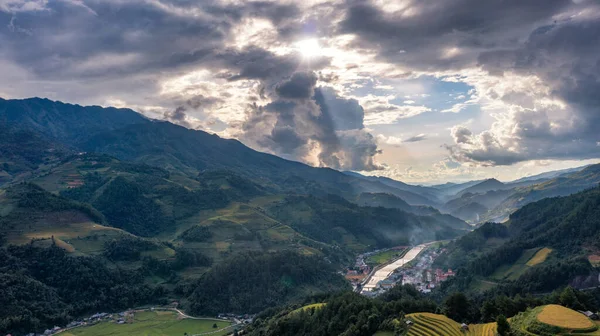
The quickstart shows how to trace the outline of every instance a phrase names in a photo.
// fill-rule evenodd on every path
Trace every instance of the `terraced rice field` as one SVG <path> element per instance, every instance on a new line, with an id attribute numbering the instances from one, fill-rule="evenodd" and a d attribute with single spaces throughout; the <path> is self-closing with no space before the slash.
<path id="1" fill-rule="evenodd" d="M 587 329 L 592 328 L 596 325 L 582 314 L 570 309 L 557 305 L 546 305 L 543 309 L 537 316 L 538 321 L 550 325 L 556 326 L 567 329 Z"/>
<path id="2" fill-rule="evenodd" d="M 408 334 L 410 336 L 461 336 L 465 335 L 480 336 L 494 336 L 496 333 L 496 323 L 469 325 L 469 330 L 463 331 L 460 324 L 453 320 L 443 315 L 427 313 L 417 313 L 413 314 L 407 315 L 407 319 L 411 320 L 414 324 L 410 328 Z"/>
<path id="3" fill-rule="evenodd" d="M 469 325 L 469 331 L 466 335 L 489 336 L 495 336 L 497 332 L 497 325 L 494 321 L 494 323 L 479 324 Z"/>
<path id="4" fill-rule="evenodd" d="M 410 328 L 408 335 L 411 336 L 422 336 L 437 335 L 462 336 L 463 334 L 458 323 L 442 315 L 426 313 L 420 313 L 408 315 L 408 319 L 412 320 L 413 324 Z"/>

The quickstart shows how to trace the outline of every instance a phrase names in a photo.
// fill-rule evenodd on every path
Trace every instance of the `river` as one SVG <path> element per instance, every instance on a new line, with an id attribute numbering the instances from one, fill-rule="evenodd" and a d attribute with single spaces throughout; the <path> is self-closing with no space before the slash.
<path id="1" fill-rule="evenodd" d="M 387 278 L 397 269 L 403 266 L 408 263 L 414 259 L 428 246 L 436 242 L 431 242 L 416 246 L 412 248 L 401 258 L 396 260 L 382 268 L 378 270 L 374 273 L 363 287 L 362 292 L 370 291 L 376 287 L 378 282 Z"/>

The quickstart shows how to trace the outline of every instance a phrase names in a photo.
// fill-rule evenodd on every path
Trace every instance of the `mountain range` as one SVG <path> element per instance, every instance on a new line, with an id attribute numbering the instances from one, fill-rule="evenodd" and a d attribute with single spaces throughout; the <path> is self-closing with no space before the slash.
<path id="1" fill-rule="evenodd" d="M 251 149 L 238 141 L 146 117 L 132 110 L 67 104 L 46 99 L 34 98 L 21 100 L 0 100 L 0 244 L 5 247 L 6 262 L 0 264 L 3 297 L 17 299 L 1 301 L 14 314 L 4 318 L 0 330 L 15 331 L 38 329 L 98 309 L 117 309 L 150 302 L 153 297 L 162 300 L 183 300 L 187 308 L 199 314 L 215 314 L 214 309 L 243 313 L 256 313 L 274 304 L 284 304 L 304 295 L 331 291 L 345 284 L 335 271 L 350 263 L 357 254 L 373 250 L 469 236 L 472 226 L 491 219 L 504 220 L 519 208 L 543 198 L 570 195 L 600 183 L 600 165 L 549 173 L 504 183 L 494 179 L 430 186 L 412 185 L 388 178 L 314 167 Z M 71 256 L 88 266 L 77 268 L 83 277 L 86 269 L 111 275 L 111 282 L 93 283 L 103 298 L 114 297 L 115 288 L 126 288 L 129 294 L 117 304 L 110 300 L 92 300 L 83 288 L 49 271 L 41 275 L 32 264 L 53 262 L 69 266 Z M 44 292 L 52 309 L 41 309 L 34 295 L 18 294 Z M 247 265 L 272 264 L 273 272 L 258 272 Z M 223 290 L 244 294 L 234 300 L 223 300 Z M 293 262 L 296 268 L 280 267 L 282 260 Z M 250 282 L 241 284 L 238 278 L 246 278 Z M 14 281 L 23 273 L 25 280 Z"/>

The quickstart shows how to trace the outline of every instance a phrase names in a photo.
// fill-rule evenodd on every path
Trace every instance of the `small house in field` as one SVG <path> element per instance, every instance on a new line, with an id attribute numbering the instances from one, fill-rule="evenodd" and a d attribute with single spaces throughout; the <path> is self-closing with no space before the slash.
<path id="1" fill-rule="evenodd" d="M 407 321 L 405 322 L 408 327 L 409 325 L 409 327 L 413 325 L 414 324 L 413 321 L 409 320 L 405 320 Z"/>
<path id="2" fill-rule="evenodd" d="M 579 311 L 584 315 L 592 320 L 599 320 L 599 315 L 590 311 Z"/>
<path id="3" fill-rule="evenodd" d="M 463 331 L 467 331 L 469 330 L 469 326 L 467 324 L 463 323 L 461 324 L 461 328 Z"/>

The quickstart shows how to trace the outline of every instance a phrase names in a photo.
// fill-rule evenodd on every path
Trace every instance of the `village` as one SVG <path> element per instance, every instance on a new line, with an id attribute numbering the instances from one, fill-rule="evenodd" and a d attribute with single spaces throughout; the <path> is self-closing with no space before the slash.
<path id="1" fill-rule="evenodd" d="M 429 293 L 442 282 L 455 275 L 454 271 L 450 269 L 446 270 L 433 267 L 434 262 L 441 254 L 445 252 L 444 248 L 425 245 L 421 245 L 409 250 L 404 247 L 398 247 L 391 249 L 401 250 L 405 249 L 409 252 L 404 252 L 401 257 L 385 264 L 379 265 L 374 268 L 368 265 L 367 260 L 370 256 L 380 253 L 387 250 L 379 250 L 359 255 L 356 260 L 354 266 L 346 271 L 345 277 L 352 285 L 355 291 L 371 297 L 377 296 L 383 293 L 397 285 L 409 284 L 415 286 L 420 292 Z"/>
<path id="2" fill-rule="evenodd" d="M 48 336 L 57 335 L 69 330 L 76 328 L 90 326 L 104 322 L 118 324 L 129 324 L 134 323 L 134 316 L 137 312 L 150 311 L 165 311 L 165 310 L 177 312 L 182 318 L 201 319 L 212 319 L 210 318 L 200 318 L 192 317 L 187 315 L 177 308 L 177 303 L 175 303 L 167 307 L 157 307 L 145 308 L 129 309 L 125 311 L 117 313 L 96 313 L 88 317 L 73 321 L 63 327 L 56 326 L 41 333 L 30 333 L 25 336 Z M 245 314 L 220 313 L 216 318 L 222 320 L 231 322 L 233 326 L 246 325 L 252 323 L 255 315 Z M 5 336 L 11 336 L 10 334 Z"/>
<path id="3" fill-rule="evenodd" d="M 42 334 L 31 333 L 25 335 L 27 336 L 46 336 L 55 335 L 74 328 L 86 326 L 90 326 L 102 322 L 111 322 L 119 324 L 131 323 L 135 310 L 129 310 L 123 312 L 111 314 L 107 313 L 97 313 L 89 317 L 84 318 L 80 320 L 74 321 L 71 322 L 64 327 L 56 326 L 50 329 L 45 330 Z"/>

